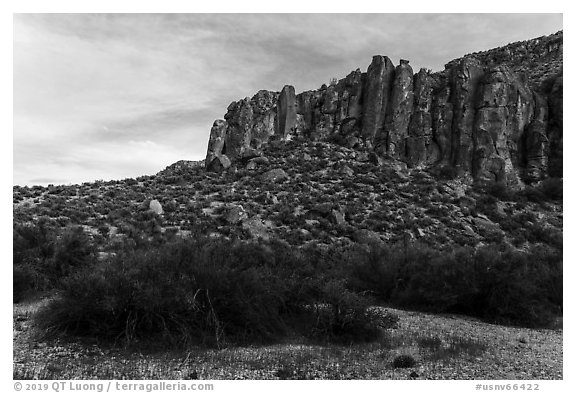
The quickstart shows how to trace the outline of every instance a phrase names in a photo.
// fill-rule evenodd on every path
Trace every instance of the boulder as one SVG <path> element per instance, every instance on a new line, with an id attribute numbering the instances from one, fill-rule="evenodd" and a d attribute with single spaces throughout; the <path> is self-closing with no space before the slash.
<path id="1" fill-rule="evenodd" d="M 206 170 L 212 172 L 220 172 L 227 169 L 231 167 L 232 163 L 230 159 L 225 155 L 217 155 L 219 156 L 214 156 L 206 166 Z"/>
<path id="2" fill-rule="evenodd" d="M 277 168 L 278 169 L 273 169 L 266 172 L 262 175 L 262 181 L 265 182 L 280 182 L 289 179 L 290 177 L 283 169 Z"/>
<path id="3" fill-rule="evenodd" d="M 247 219 L 242 222 L 242 228 L 248 232 L 252 238 L 260 238 L 264 240 L 270 240 L 270 235 L 269 228 L 265 224 L 259 217 L 253 217 L 248 219 Z"/>
<path id="4" fill-rule="evenodd" d="M 489 219 L 485 216 L 479 214 L 477 217 L 472 218 L 472 223 L 479 229 L 489 233 L 496 234 L 500 234 L 503 236 L 504 234 L 499 225 L 495 223 Z"/>
<path id="5" fill-rule="evenodd" d="M 246 166 L 246 169 L 251 170 L 255 169 L 259 166 L 265 166 L 269 165 L 269 160 L 268 158 L 263 156 L 258 156 L 260 157 L 256 157 L 249 160 Z"/>
<path id="6" fill-rule="evenodd" d="M 350 177 L 354 175 L 355 171 L 348 166 L 346 165 L 340 169 L 340 173 L 346 176 Z"/>
<path id="7" fill-rule="evenodd" d="M 262 156 L 262 152 L 260 150 L 250 147 L 246 147 L 242 152 L 239 157 L 242 161 L 247 161 L 252 159 L 253 158 Z"/>
<path id="8" fill-rule="evenodd" d="M 323 203 L 319 203 L 313 206 L 310 210 L 310 212 L 318 215 L 322 217 L 329 217 L 329 216 L 333 210 L 333 204 L 329 202 L 325 202 Z"/>
<path id="9" fill-rule="evenodd" d="M 373 231 L 366 229 L 359 229 L 354 232 L 352 237 L 354 241 L 360 244 L 371 245 L 382 245 L 383 242 L 379 234 Z"/>
<path id="10" fill-rule="evenodd" d="M 243 206 L 239 205 L 232 205 L 228 207 L 228 208 L 225 215 L 225 220 L 230 224 L 235 225 L 239 223 L 248 218 L 248 215 Z"/>
<path id="11" fill-rule="evenodd" d="M 337 225 L 342 227 L 343 226 L 347 225 L 347 223 L 345 219 L 345 214 L 341 210 L 333 209 L 331 212 L 331 220 Z"/>
<path id="12" fill-rule="evenodd" d="M 154 199 L 150 201 L 149 206 L 149 210 L 159 215 L 161 215 L 163 214 L 163 210 L 162 206 L 158 200 Z"/>

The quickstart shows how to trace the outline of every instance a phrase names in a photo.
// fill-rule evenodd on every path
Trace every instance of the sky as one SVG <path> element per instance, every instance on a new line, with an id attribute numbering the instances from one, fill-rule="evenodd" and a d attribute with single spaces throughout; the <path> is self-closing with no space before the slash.
<path id="1" fill-rule="evenodd" d="M 178 160 L 199 160 L 205 157 L 212 122 L 223 117 L 230 102 L 252 96 L 260 89 L 279 91 L 286 84 L 294 85 L 296 92 L 318 88 L 332 78 L 341 78 L 357 68 L 365 72 L 374 54 L 387 55 L 397 65 L 400 58 L 408 60 L 416 72 L 422 66 L 439 72 L 448 61 L 467 54 L 553 33 L 562 29 L 562 14 L 13 14 L 13 185 L 75 184 L 99 179 L 108 180 L 154 174 Z"/>

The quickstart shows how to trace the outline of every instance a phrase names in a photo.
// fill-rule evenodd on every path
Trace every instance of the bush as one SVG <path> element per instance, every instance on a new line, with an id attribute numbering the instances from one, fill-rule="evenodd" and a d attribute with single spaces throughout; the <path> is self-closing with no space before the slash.
<path id="1" fill-rule="evenodd" d="M 38 285 L 37 282 L 38 273 L 31 264 L 19 264 L 13 266 L 13 302 L 16 303 L 20 302 L 25 296 L 27 292 L 37 288 Z"/>
<path id="2" fill-rule="evenodd" d="M 562 251 L 548 247 L 534 247 L 527 253 L 489 247 L 484 247 L 477 250 L 465 246 L 450 252 L 442 252 L 423 245 L 415 244 L 405 248 L 396 245 L 374 248 L 367 252 L 356 252 L 347 258 L 350 269 L 350 281 L 355 289 L 369 291 L 378 298 L 389 303 L 409 308 L 434 312 L 450 312 L 476 316 L 489 321 L 536 327 L 547 326 L 562 309 Z"/>
<path id="3" fill-rule="evenodd" d="M 443 166 L 439 171 L 438 175 L 439 179 L 444 180 L 453 180 L 457 178 L 458 176 L 458 169 L 452 166 Z"/>
<path id="4" fill-rule="evenodd" d="M 525 200 L 537 203 L 542 203 L 546 201 L 558 201 L 563 199 L 563 180 L 560 178 L 547 178 L 535 187 L 531 186 L 526 187 L 525 189 L 517 193 L 516 199 Z"/>
<path id="5" fill-rule="evenodd" d="M 562 200 L 563 196 L 563 182 L 561 178 L 550 178 L 543 180 L 539 187 L 540 191 L 549 199 L 554 200 Z"/>
<path id="6" fill-rule="evenodd" d="M 528 201 L 536 203 L 541 203 L 546 200 L 546 196 L 537 188 L 531 186 L 527 186 L 524 190 L 519 191 L 516 195 L 516 198 L 519 202 Z"/>
<path id="7" fill-rule="evenodd" d="M 312 329 L 312 336 L 326 341 L 335 342 L 346 343 L 358 341 L 370 341 L 379 336 L 379 315 L 373 312 L 368 309 L 369 303 L 367 299 L 347 289 L 343 280 L 331 280 L 326 283 L 322 289 L 321 299 L 322 303 L 315 305 L 315 323 Z"/>
<path id="8" fill-rule="evenodd" d="M 411 368 L 415 366 L 416 365 L 416 361 L 412 356 L 404 354 L 405 355 L 400 355 L 396 356 L 393 360 L 392 365 L 395 368 Z"/>
<path id="9" fill-rule="evenodd" d="M 92 263 L 95 259 L 95 251 L 90 239 L 81 226 L 67 227 L 55 244 L 54 257 L 46 262 L 45 266 L 45 270 L 49 277 L 56 281 L 71 274 L 73 272 Z"/>
<path id="10" fill-rule="evenodd" d="M 433 337 L 428 340 L 421 338 L 418 342 L 420 348 L 426 348 L 428 351 L 427 358 L 434 361 L 448 362 L 454 360 L 463 355 L 476 358 L 484 353 L 488 347 L 485 342 L 478 339 L 452 334 L 445 338 L 445 343 L 438 337 Z"/>
<path id="11" fill-rule="evenodd" d="M 65 280 L 61 296 L 38 314 L 37 322 L 49 335 L 66 332 L 76 335 L 123 341 L 129 343 L 141 340 L 183 345 L 198 343 L 220 346 L 226 343 L 257 342 L 272 341 L 293 333 L 307 334 L 314 330 L 313 338 L 332 341 L 344 336 L 347 340 L 356 335 L 366 338 L 370 321 L 363 300 L 357 295 L 344 290 L 316 273 L 310 257 L 290 251 L 289 246 L 276 242 L 260 244 L 201 239 L 166 244 L 154 249 L 121 252 L 110 260 L 80 271 Z M 318 312 L 324 304 L 338 312 L 329 314 Z M 326 262 L 314 261 L 319 266 L 327 266 Z"/>
<path id="12" fill-rule="evenodd" d="M 423 336 L 417 338 L 417 343 L 420 348 L 431 350 L 437 350 L 441 348 L 442 346 L 442 340 L 440 337 L 436 336 Z"/>
<path id="13" fill-rule="evenodd" d="M 46 290 L 52 286 L 43 268 L 47 262 L 53 258 L 54 252 L 54 244 L 57 231 L 48 220 L 41 218 L 36 224 L 15 224 L 13 230 L 13 300 L 15 303 L 21 301 L 29 291 L 33 291 Z"/>
<path id="14" fill-rule="evenodd" d="M 511 194 L 506 184 L 502 182 L 495 182 L 486 186 L 486 192 L 490 195 L 498 199 L 499 200 L 510 200 L 511 198 Z"/>
<path id="15" fill-rule="evenodd" d="M 48 220 L 42 218 L 35 224 L 15 224 L 13 230 L 13 263 L 18 264 L 26 262 L 34 262 L 43 261 L 53 256 L 54 252 L 54 243 L 57 233 L 56 229 L 50 225 Z"/>

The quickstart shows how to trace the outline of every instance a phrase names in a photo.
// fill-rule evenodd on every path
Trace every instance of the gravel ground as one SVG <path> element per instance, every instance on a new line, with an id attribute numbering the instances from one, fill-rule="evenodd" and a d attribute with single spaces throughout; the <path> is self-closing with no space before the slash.
<path id="1" fill-rule="evenodd" d="M 31 318 L 41 302 L 14 305 L 14 379 L 444 379 L 542 380 L 547 379 L 562 379 L 563 359 L 562 329 L 540 330 L 493 325 L 467 318 L 388 309 L 401 317 L 398 328 L 390 330 L 376 343 L 347 346 L 320 346 L 289 343 L 258 347 L 237 347 L 218 350 L 194 349 L 189 352 L 144 354 L 84 344 L 57 341 L 43 342 L 35 340 L 32 335 Z M 414 366 L 406 368 L 394 368 L 391 363 L 398 355 L 410 355 L 416 362 Z"/>
<path id="2" fill-rule="evenodd" d="M 397 311 L 401 318 L 401 330 L 412 333 L 427 332 L 445 337 L 452 335 L 471 338 L 487 344 L 487 349 L 482 355 L 466 361 L 457 361 L 450 364 L 443 364 L 439 368 L 437 363 L 424 363 L 421 367 L 421 374 L 428 379 L 503 379 L 507 380 L 538 379 L 563 379 L 563 350 L 562 329 L 551 330 L 519 328 L 488 324 L 480 321 L 453 316 L 442 316 L 415 312 Z"/>

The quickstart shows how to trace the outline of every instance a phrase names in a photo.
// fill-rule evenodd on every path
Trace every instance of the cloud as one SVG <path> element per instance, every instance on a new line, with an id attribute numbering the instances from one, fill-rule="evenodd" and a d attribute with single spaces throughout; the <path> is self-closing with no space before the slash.
<path id="1" fill-rule="evenodd" d="M 255 94 L 259 89 L 280 90 L 284 84 L 292 84 L 300 91 L 317 88 L 333 77 L 341 78 L 356 68 L 366 69 L 374 53 L 387 55 L 397 64 L 400 58 L 409 59 L 414 68 L 424 67 L 440 70 L 447 61 L 465 54 L 551 33 L 562 28 L 562 14 L 221 14 L 16 14 L 14 18 L 14 184 L 30 184 L 41 178 L 68 179 L 75 182 L 98 178 L 108 179 L 156 172 L 177 159 L 203 159 L 211 125 L 214 119 L 223 117 L 229 102 Z"/>
<path id="2" fill-rule="evenodd" d="M 69 151 L 64 155 L 59 156 L 55 154 L 48 159 L 40 161 L 33 161 L 28 165 L 15 167 L 14 176 L 29 179 L 30 184 L 60 184 L 79 183 L 101 179 L 120 179 L 154 174 L 169 165 L 181 159 L 187 153 L 183 150 L 179 150 L 172 147 L 148 140 L 140 141 L 131 140 L 124 143 L 109 142 L 103 142 L 92 145 L 85 145 L 75 146 L 74 151 Z M 27 152 L 32 155 L 36 153 L 33 148 Z M 39 172 L 47 175 L 35 177 Z M 194 157 L 199 160 L 204 157 Z"/>

